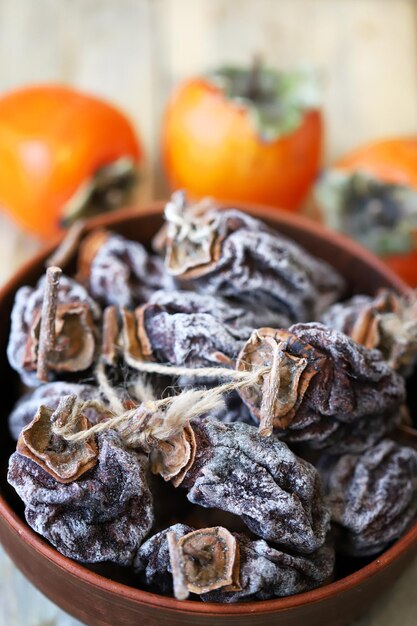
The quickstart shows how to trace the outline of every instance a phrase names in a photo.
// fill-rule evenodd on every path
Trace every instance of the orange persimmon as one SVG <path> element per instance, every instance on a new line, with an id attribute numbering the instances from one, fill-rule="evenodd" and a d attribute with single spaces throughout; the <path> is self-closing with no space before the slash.
<path id="1" fill-rule="evenodd" d="M 43 238 L 54 236 L 62 227 L 76 218 L 112 208 L 125 200 L 128 192 L 132 190 L 136 169 L 143 156 L 142 146 L 130 122 L 118 109 L 99 99 L 64 86 L 56 85 L 37 85 L 16 90 L 0 97 L 0 206 L 28 230 Z"/>
<path id="2" fill-rule="evenodd" d="M 345 233 L 358 241 L 380 256 L 384 261 L 411 286 L 417 287 L 417 137 L 405 137 L 382 140 L 370 143 L 347 154 L 334 163 L 324 174 L 314 188 L 314 199 L 319 216 L 330 226 Z"/>
<path id="3" fill-rule="evenodd" d="M 306 74 L 296 72 L 285 74 L 258 67 L 252 70 L 227 67 L 202 77 L 186 80 L 175 91 L 168 105 L 163 123 L 161 150 L 165 170 L 172 189 L 181 188 L 196 200 L 207 195 L 222 201 L 244 201 L 264 204 L 292 210 L 297 210 L 314 180 L 320 167 L 322 144 L 322 118 L 312 88 L 305 88 L 309 78 Z"/>
<path id="4" fill-rule="evenodd" d="M 332 167 L 335 169 L 348 172 L 363 171 L 382 182 L 408 186 L 417 189 L 417 138 L 408 137 L 377 141 L 370 143 L 345 155 L 336 161 Z"/>

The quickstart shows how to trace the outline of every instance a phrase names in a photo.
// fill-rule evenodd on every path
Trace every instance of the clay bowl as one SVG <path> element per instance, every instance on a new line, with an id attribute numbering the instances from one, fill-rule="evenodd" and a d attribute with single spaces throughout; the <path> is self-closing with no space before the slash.
<path id="1" fill-rule="evenodd" d="M 341 563 L 336 581 L 316 590 L 282 599 L 231 605 L 209 604 L 192 601 L 183 602 L 160 596 L 114 581 L 62 556 L 27 526 L 22 517 L 22 507 L 6 480 L 7 460 L 13 449 L 13 442 L 9 439 L 5 424 L 1 441 L 0 470 L 0 540 L 11 557 L 24 574 L 47 596 L 66 611 L 89 625 L 125 626 L 134 624 L 182 626 L 186 624 L 201 625 L 238 624 L 242 626 L 253 625 L 278 625 L 293 626 L 301 624 L 328 626 L 347 624 L 360 615 L 380 596 L 386 592 L 410 562 L 417 551 L 417 524 L 388 550 L 371 562 L 356 564 Z M 406 292 L 406 286 L 372 255 L 350 241 L 302 218 L 274 210 L 254 206 L 242 208 L 268 222 L 284 234 L 296 240 L 312 253 L 328 261 L 344 275 L 352 292 L 372 293 L 379 287 L 394 287 L 400 292 Z M 1 408 L 4 425 L 8 412 L 18 395 L 18 380 L 7 365 L 5 350 L 9 331 L 10 313 L 15 292 L 22 284 L 33 284 L 43 271 L 43 261 L 52 250 L 51 246 L 23 267 L 0 293 L 0 371 L 3 390 Z M 128 210 L 92 221 L 87 228 L 105 224 L 128 238 L 148 243 L 162 221 L 162 204 L 157 204 L 140 210 Z"/>

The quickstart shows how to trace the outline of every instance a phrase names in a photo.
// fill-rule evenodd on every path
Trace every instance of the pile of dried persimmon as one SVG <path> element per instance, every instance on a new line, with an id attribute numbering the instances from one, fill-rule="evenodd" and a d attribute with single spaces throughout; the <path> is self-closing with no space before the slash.
<path id="1" fill-rule="evenodd" d="M 178 191 L 165 208 L 166 223 L 154 240 L 154 254 L 138 243 L 101 229 L 87 234 L 79 249 L 77 275 L 73 279 L 52 266 L 35 287 L 22 287 L 16 295 L 7 358 L 30 390 L 20 399 L 9 418 L 10 431 L 17 441 L 17 449 L 10 459 L 8 479 L 23 501 L 27 523 L 64 555 L 85 563 L 106 562 L 131 569 L 140 587 L 185 599 L 191 594 L 205 601 L 227 602 L 288 596 L 323 585 L 334 577 L 335 554 L 360 557 L 378 554 L 405 532 L 417 515 L 417 451 L 397 443 L 391 433 L 408 422 L 405 383 L 417 360 L 417 303 L 389 291 L 347 298 L 345 282 L 333 268 L 256 219 L 233 208 L 218 210 L 206 201 L 190 206 Z"/>

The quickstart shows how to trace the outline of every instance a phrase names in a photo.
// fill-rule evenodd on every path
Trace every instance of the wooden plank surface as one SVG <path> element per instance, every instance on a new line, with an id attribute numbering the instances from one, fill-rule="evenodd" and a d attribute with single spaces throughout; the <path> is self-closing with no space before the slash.
<path id="1" fill-rule="evenodd" d="M 324 108 L 327 124 L 326 162 L 361 142 L 385 135 L 415 133 L 417 129 L 417 3 L 413 0 L 52 0 L 0 0 L 0 92 L 28 82 L 58 80 L 85 89 L 114 101 L 129 114 L 143 137 L 149 161 L 142 182 L 140 196 L 143 201 L 167 193 L 158 158 L 159 128 L 165 102 L 172 88 L 179 79 L 226 62 L 246 63 L 255 52 L 260 52 L 269 64 L 284 67 L 296 64 L 309 64 L 318 67 L 322 79 Z M 0 549 L 0 626 L 75 626 L 79 623 L 65 615 L 45 599 L 19 574 Z M 415 626 L 417 610 L 417 566 L 416 562 L 395 587 L 357 626 Z M 38 247 L 38 243 L 23 233 L 4 216 L 0 214 L 0 284 Z"/>
<path id="2" fill-rule="evenodd" d="M 327 124 L 327 144 L 326 157 L 328 161 L 362 142 L 385 135 L 413 133 L 417 131 L 417 69 L 416 2 L 407 0 L 247 0 L 237 2 L 224 0 L 166 0 L 170 10 L 165 14 L 169 25 L 168 56 L 173 83 L 182 77 L 225 62 L 245 63 L 258 51 L 271 65 L 283 68 L 299 64 L 318 68 L 322 81 L 324 110 Z"/>
<path id="3" fill-rule="evenodd" d="M 148 155 L 148 168 L 142 184 L 142 199 L 161 194 L 165 188 L 158 180 L 158 153 L 160 119 L 167 96 L 179 79 L 227 62 L 247 63 L 255 52 L 261 53 L 267 62 L 278 67 L 306 64 L 317 68 L 322 78 L 323 100 L 327 123 L 327 141 L 326 158 L 330 160 L 359 143 L 381 136 L 415 132 L 417 128 L 417 50 L 416 20 L 417 3 L 412 0 L 268 0 L 103 0 L 0 0 L 0 91 L 29 82 L 58 80 L 69 83 L 112 100 L 129 114 L 143 137 Z"/>

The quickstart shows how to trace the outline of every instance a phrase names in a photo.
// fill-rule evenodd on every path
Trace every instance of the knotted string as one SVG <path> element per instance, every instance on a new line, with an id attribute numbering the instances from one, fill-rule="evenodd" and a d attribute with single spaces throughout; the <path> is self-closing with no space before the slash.
<path id="1" fill-rule="evenodd" d="M 68 441 L 75 442 L 86 440 L 95 435 L 111 429 L 117 431 L 130 446 L 146 446 L 148 438 L 167 439 L 174 434 L 180 432 L 190 421 L 219 408 L 224 405 L 224 396 L 234 390 L 261 384 L 271 371 L 271 367 L 262 367 L 245 372 L 224 368 L 194 368 L 178 367 L 153 363 L 138 362 L 139 369 L 144 372 L 177 376 L 231 378 L 230 382 L 221 383 L 209 389 L 205 388 L 186 390 L 177 395 L 158 400 L 147 400 L 138 406 L 127 410 L 106 375 L 102 364 L 97 368 L 96 375 L 102 395 L 106 398 L 107 405 L 97 400 L 76 401 L 65 425 L 54 424 L 54 432 Z M 99 413 L 107 417 L 84 431 L 76 432 L 79 414 L 92 407 Z M 276 375 L 275 367 L 272 374 Z"/>

